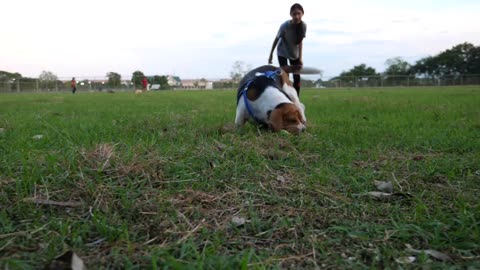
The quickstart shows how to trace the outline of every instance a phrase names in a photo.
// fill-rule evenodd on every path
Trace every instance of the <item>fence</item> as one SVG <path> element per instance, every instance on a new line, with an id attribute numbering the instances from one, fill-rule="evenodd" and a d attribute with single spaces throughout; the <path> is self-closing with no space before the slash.
<path id="1" fill-rule="evenodd" d="M 32 78 L 21 78 L 17 79 L 9 78 L 0 78 L 0 92 L 6 93 L 13 92 L 56 92 L 71 91 L 71 78 L 60 79 L 53 81 L 48 81 Z M 134 85 L 130 79 L 126 80 L 121 80 L 114 84 L 108 83 L 108 78 L 100 77 L 96 77 L 92 78 L 80 78 L 76 79 L 76 83 L 77 91 L 85 92 L 92 91 L 106 91 L 110 90 L 121 91 L 127 91 L 135 89 Z"/>
<path id="2" fill-rule="evenodd" d="M 57 80 L 46 81 L 35 78 L 20 78 L 20 79 L 0 77 L 0 93 L 43 92 L 66 92 L 71 91 L 71 77 L 67 78 L 61 78 Z M 142 80 L 145 76 L 134 77 L 130 76 L 121 76 L 121 80 L 114 80 L 112 84 L 107 77 L 97 76 L 95 77 L 76 77 L 76 85 L 77 91 L 82 92 L 120 91 L 131 91 L 142 88 Z M 178 79 L 170 83 L 168 77 L 165 77 L 166 82 L 160 82 L 162 76 L 146 76 L 149 81 L 149 89 L 153 90 L 168 89 L 213 89 L 213 82 L 204 79 L 190 80 L 186 80 L 184 86 Z"/>
<path id="3" fill-rule="evenodd" d="M 315 82 L 311 81 L 315 88 L 342 88 L 379 87 L 410 87 L 433 86 L 455 86 L 480 85 L 480 75 L 462 75 L 454 76 L 432 77 L 400 76 L 382 75 L 381 76 L 341 77 L 323 78 Z M 53 81 L 46 81 L 37 79 L 27 78 L 14 79 L 10 78 L 0 78 L 0 93 L 29 92 L 58 92 L 71 91 L 70 82 L 71 78 L 66 78 Z M 114 85 L 110 84 L 106 77 L 91 77 L 89 78 L 77 78 L 77 91 L 81 92 L 104 91 L 130 91 L 135 89 L 135 86 L 131 79 L 123 79 Z M 219 82 L 214 82 L 214 86 L 226 84 Z M 228 82 L 228 88 L 237 87 Z"/>
<path id="4" fill-rule="evenodd" d="M 327 80 L 323 80 L 315 85 L 318 87 L 328 87 L 341 88 L 348 87 L 352 88 L 363 87 L 410 87 L 433 86 L 457 86 L 476 85 L 480 85 L 480 75 L 460 75 L 436 77 L 423 77 L 399 75 L 395 76 L 389 75 L 379 75 L 375 76 L 357 76 L 359 77 L 352 76 L 332 77 Z"/>

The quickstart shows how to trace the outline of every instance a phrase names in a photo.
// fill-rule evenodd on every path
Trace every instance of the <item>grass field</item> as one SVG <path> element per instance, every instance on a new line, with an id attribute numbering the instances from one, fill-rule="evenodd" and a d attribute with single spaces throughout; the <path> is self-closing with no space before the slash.
<path id="1" fill-rule="evenodd" d="M 235 95 L 234 91 L 168 91 L 135 95 L 131 93 L 29 94 L 0 94 L 0 267 L 4 269 L 39 269 L 68 250 L 73 250 L 89 268 L 168 269 L 225 269 L 316 268 L 323 269 L 408 268 L 480 268 L 480 87 L 455 88 L 303 90 L 301 97 L 307 108 L 308 128 L 306 133 L 298 136 L 260 131 L 250 125 L 239 131 L 234 129 Z M 377 191 L 373 181 L 391 181 L 395 194 L 378 200 L 367 193 Z"/>

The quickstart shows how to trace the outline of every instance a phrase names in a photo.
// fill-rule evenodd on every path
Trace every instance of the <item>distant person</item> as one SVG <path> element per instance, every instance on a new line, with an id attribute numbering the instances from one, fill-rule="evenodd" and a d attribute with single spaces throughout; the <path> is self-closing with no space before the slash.
<path id="1" fill-rule="evenodd" d="M 74 76 L 71 81 L 71 84 L 72 94 L 76 94 L 75 93 L 77 89 L 76 88 L 76 81 Z"/>
<path id="2" fill-rule="evenodd" d="M 146 91 L 148 86 L 148 81 L 146 77 L 143 77 L 142 82 L 142 90 Z"/>
<path id="3" fill-rule="evenodd" d="M 303 50 L 303 40 L 306 35 L 306 25 L 302 20 L 304 13 L 303 7 L 300 4 L 296 3 L 290 7 L 290 15 L 292 19 L 285 22 L 281 25 L 273 43 L 271 51 L 269 56 L 268 63 L 272 65 L 273 52 L 277 46 L 278 63 L 281 67 L 288 66 L 288 62 L 292 65 L 299 67 L 303 66 L 302 52 Z M 300 95 L 301 78 L 299 74 L 293 74 L 293 83 L 298 95 Z"/>

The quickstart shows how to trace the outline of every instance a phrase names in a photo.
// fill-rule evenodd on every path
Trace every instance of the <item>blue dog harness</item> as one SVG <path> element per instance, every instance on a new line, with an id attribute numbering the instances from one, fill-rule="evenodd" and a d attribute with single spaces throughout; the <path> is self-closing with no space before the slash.
<path id="1" fill-rule="evenodd" d="M 243 94 L 243 99 L 248 112 L 251 117 L 259 124 L 266 124 L 255 116 L 251 107 L 250 103 L 248 102 L 247 93 L 248 89 L 253 82 L 256 78 L 253 78 L 246 83 L 240 94 L 240 98 Z M 275 77 L 281 75 L 282 70 L 278 69 L 277 70 L 271 71 L 267 71 L 263 73 L 256 75 L 256 77 L 263 76 L 275 81 Z"/>

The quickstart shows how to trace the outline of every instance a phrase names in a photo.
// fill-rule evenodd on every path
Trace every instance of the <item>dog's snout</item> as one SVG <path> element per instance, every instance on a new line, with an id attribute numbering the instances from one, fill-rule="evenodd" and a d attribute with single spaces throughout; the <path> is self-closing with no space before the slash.
<path id="1" fill-rule="evenodd" d="M 306 130 L 306 126 L 302 124 L 300 124 L 295 126 L 291 126 L 288 128 L 286 128 L 287 131 L 293 134 L 299 135 L 300 134 Z"/>
<path id="2" fill-rule="evenodd" d="M 303 124 L 301 124 L 298 126 L 299 132 L 305 132 L 306 128 L 307 127 Z"/>

